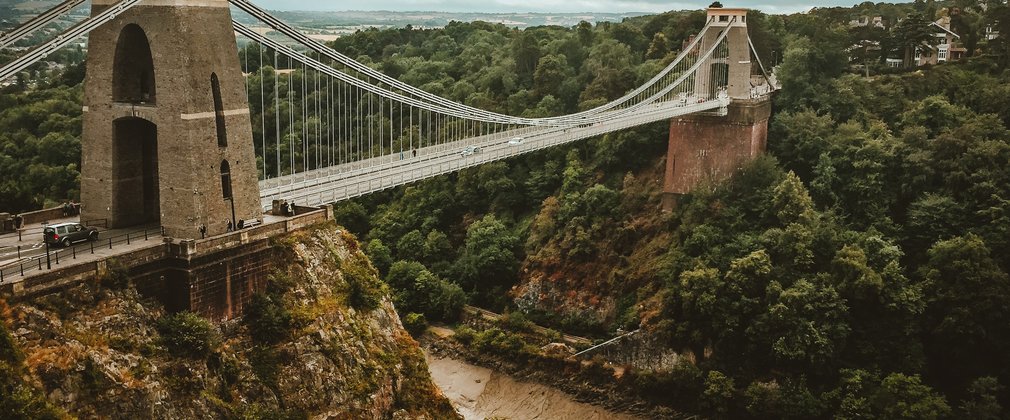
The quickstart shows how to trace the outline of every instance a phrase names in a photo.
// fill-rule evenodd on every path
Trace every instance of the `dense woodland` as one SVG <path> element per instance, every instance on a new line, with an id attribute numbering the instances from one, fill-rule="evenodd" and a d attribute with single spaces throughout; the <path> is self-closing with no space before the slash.
<path id="1" fill-rule="evenodd" d="M 918 2 L 898 5 L 870 4 L 785 16 L 751 15 L 752 35 L 764 60 L 775 63 L 784 89 L 776 98 L 767 154 L 724 183 L 702 186 L 669 215 L 659 211 L 660 176 L 667 139 L 665 123 L 646 126 L 458 173 L 337 205 L 338 220 L 367 243 L 367 252 L 394 291 L 401 315 L 452 322 L 464 302 L 516 313 L 565 331 L 602 337 L 618 328 L 642 328 L 695 359 L 670 372 L 634 372 L 635 390 L 656 403 L 717 418 L 1002 418 L 1010 397 L 1010 193 L 1010 36 L 987 41 L 980 35 L 989 24 L 1010 35 L 1010 9 L 1001 1 Z M 438 30 L 367 30 L 334 42 L 335 48 L 404 81 L 443 96 L 489 110 L 527 116 L 557 115 L 597 105 L 624 93 L 654 75 L 705 22 L 702 12 L 675 12 L 610 24 L 514 29 L 486 23 L 454 23 Z M 0 95 L 0 202 L 6 208 L 25 209 L 75 195 L 80 146 L 79 68 L 12 88 Z M 966 40 L 974 39 L 972 57 L 962 62 L 904 71 L 887 70 L 882 61 L 924 41 L 921 26 L 957 6 L 963 10 L 956 24 Z M 880 31 L 849 27 L 848 22 L 859 16 L 883 16 L 890 26 Z M 845 51 L 870 38 L 883 47 L 875 56 Z M 258 75 L 269 81 L 272 68 L 264 66 Z M 246 61 L 259 55 L 256 49 L 244 49 Z"/>

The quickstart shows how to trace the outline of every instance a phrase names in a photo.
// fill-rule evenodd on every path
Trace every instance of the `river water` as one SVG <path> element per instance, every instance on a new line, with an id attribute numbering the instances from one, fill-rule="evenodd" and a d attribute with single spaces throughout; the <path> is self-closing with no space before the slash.
<path id="1" fill-rule="evenodd" d="M 440 359 L 426 353 L 430 373 L 435 383 L 452 402 L 456 409 L 467 420 L 482 420 L 486 418 L 495 418 L 519 420 L 533 419 L 580 420 L 638 420 L 638 417 L 614 413 L 602 408 L 576 401 L 567 394 L 556 389 L 539 384 L 517 380 L 512 377 L 488 369 L 452 359 Z"/>

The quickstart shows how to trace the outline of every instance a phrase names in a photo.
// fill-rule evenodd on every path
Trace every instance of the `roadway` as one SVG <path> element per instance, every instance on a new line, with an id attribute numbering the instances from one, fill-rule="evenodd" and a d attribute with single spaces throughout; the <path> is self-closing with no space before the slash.
<path id="1" fill-rule="evenodd" d="M 269 210 L 274 199 L 283 199 L 305 206 L 316 206 L 336 202 L 490 162 L 504 159 L 636 126 L 689 114 L 722 110 L 730 103 L 728 97 L 698 102 L 667 102 L 643 106 L 634 112 L 614 111 L 608 113 L 614 116 L 605 122 L 571 127 L 530 127 L 464 139 L 453 142 L 417 149 L 417 156 L 401 157 L 398 153 L 283 177 L 260 181 L 261 203 L 264 210 Z M 462 157 L 460 151 L 471 146 L 481 147 L 482 152 Z M 524 142 L 519 146 L 509 144 L 509 138 L 524 137 Z"/>
<path id="2" fill-rule="evenodd" d="M 46 223 L 28 227 L 22 231 L 20 238 L 17 232 L 0 235 L 0 269 L 8 268 L 22 262 L 26 262 L 35 257 L 44 256 L 46 251 L 42 238 L 42 231 Z M 108 249 L 107 242 L 102 242 L 108 238 L 122 236 L 128 234 L 135 235 L 142 240 L 145 229 L 152 231 L 159 229 L 158 225 L 154 225 L 115 229 L 98 228 L 100 233 L 99 239 L 95 245 L 96 251 L 100 249 Z M 48 226 L 62 223 L 76 223 L 80 221 L 79 216 L 74 216 L 48 221 Z M 62 250 L 60 246 L 51 246 L 50 252 Z M 156 234 L 160 238 L 160 231 Z M 82 246 L 82 242 L 75 245 Z M 118 243 L 115 248 L 121 247 Z"/>

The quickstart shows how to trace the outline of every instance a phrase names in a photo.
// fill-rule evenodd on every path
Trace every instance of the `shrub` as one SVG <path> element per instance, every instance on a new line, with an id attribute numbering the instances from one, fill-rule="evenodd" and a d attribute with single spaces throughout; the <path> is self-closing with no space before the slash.
<path id="1" fill-rule="evenodd" d="M 348 261 L 342 261 L 341 268 L 344 278 L 348 285 L 348 302 L 354 308 L 360 310 L 372 310 L 378 307 L 385 292 L 384 285 L 378 278 L 374 270 L 362 254 L 358 253 L 351 256 Z"/>
<path id="2" fill-rule="evenodd" d="M 182 312 L 164 317 L 158 321 L 158 330 L 161 335 L 161 342 L 171 353 L 193 358 L 206 358 L 217 345 L 218 338 L 213 326 L 205 319 L 191 312 Z"/>
<path id="3" fill-rule="evenodd" d="M 23 355 L 16 346 L 13 338 L 10 334 L 2 320 L 0 320 L 0 362 L 4 362 L 12 364 L 17 364 L 21 362 L 23 358 Z"/>
<path id="4" fill-rule="evenodd" d="M 453 337 L 456 341 L 464 345 L 470 345 L 473 341 L 475 337 L 476 333 L 473 329 L 468 326 L 463 325 L 457 328 Z"/>
<path id="5" fill-rule="evenodd" d="M 426 330 L 428 326 L 428 322 L 423 314 L 413 313 L 409 313 L 404 317 L 403 322 L 404 328 L 414 337 L 420 337 Z"/>
<path id="6" fill-rule="evenodd" d="M 289 336 L 291 325 L 291 315 L 285 308 L 268 295 L 257 293 L 253 297 L 244 317 L 244 321 L 253 340 L 262 343 L 276 343 Z"/>
<path id="7" fill-rule="evenodd" d="M 523 312 L 514 311 L 512 312 L 508 312 L 499 319 L 498 324 L 504 329 L 515 332 L 531 332 L 534 325 Z"/>

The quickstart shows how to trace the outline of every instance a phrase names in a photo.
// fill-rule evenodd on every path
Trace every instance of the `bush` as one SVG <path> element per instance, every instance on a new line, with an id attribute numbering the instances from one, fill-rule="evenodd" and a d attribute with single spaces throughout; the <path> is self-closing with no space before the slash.
<path id="1" fill-rule="evenodd" d="M 498 324 L 504 329 L 514 332 L 532 332 L 534 325 L 523 312 L 515 311 L 506 313 L 498 320 Z"/>
<path id="2" fill-rule="evenodd" d="M 404 317 L 403 322 L 404 328 L 414 337 L 420 337 L 426 330 L 428 326 L 428 322 L 423 314 L 413 313 L 409 313 Z"/>
<path id="3" fill-rule="evenodd" d="M 283 306 L 279 304 L 271 297 L 261 293 L 257 293 L 253 297 L 244 317 L 244 321 L 253 340 L 260 343 L 276 343 L 288 337 L 291 327 L 291 315 Z"/>
<path id="4" fill-rule="evenodd" d="M 197 359 L 206 358 L 217 345 L 218 338 L 213 326 L 205 319 L 191 312 L 182 312 L 164 317 L 158 321 L 158 330 L 161 335 L 161 342 L 171 353 Z"/>
<path id="5" fill-rule="evenodd" d="M 349 261 L 342 261 L 341 268 L 344 278 L 348 285 L 348 303 L 354 308 L 360 310 L 372 310 L 376 309 L 385 293 L 384 284 L 379 280 L 375 271 L 369 264 L 367 259 L 362 254 L 358 253 L 351 256 Z"/>
<path id="6" fill-rule="evenodd" d="M 491 328 L 476 334 L 473 341 L 473 345 L 481 352 L 496 354 L 504 357 L 513 358 L 521 354 L 526 344 L 519 335 L 510 333 L 497 328 Z"/>
<path id="7" fill-rule="evenodd" d="M 0 362 L 5 362 L 14 365 L 21 363 L 23 355 L 16 346 L 13 338 L 10 334 L 2 320 L 0 320 Z"/>
<path id="8" fill-rule="evenodd" d="M 473 341 L 476 335 L 476 333 L 473 329 L 468 326 L 463 325 L 457 328 L 453 337 L 456 341 L 464 345 L 470 345 Z"/>

